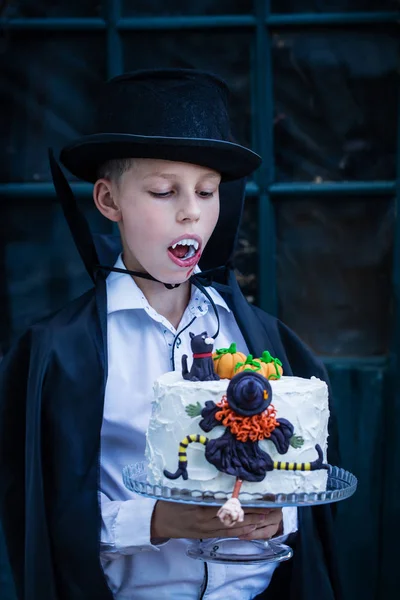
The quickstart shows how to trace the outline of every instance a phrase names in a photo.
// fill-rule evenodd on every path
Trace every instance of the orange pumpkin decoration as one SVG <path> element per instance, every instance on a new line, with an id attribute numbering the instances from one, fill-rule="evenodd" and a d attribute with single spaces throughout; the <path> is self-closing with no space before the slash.
<path id="1" fill-rule="evenodd" d="M 237 363 L 246 359 L 245 354 L 237 351 L 235 343 L 232 343 L 229 348 L 225 348 L 219 349 L 214 353 L 213 352 L 214 368 L 215 372 L 223 379 L 231 379 L 235 373 L 234 368 Z"/>
<path id="2" fill-rule="evenodd" d="M 259 361 L 261 365 L 261 374 L 265 377 L 270 380 L 275 380 L 280 378 L 283 373 L 282 362 L 277 358 L 272 357 L 268 351 L 264 351 L 261 357 L 256 361 Z"/>
<path id="3" fill-rule="evenodd" d="M 259 360 L 254 360 L 252 355 L 250 354 L 249 354 L 244 362 L 243 361 L 236 364 L 234 371 L 235 374 L 239 373 L 246 370 L 256 371 L 262 375 L 261 366 L 261 364 Z"/>

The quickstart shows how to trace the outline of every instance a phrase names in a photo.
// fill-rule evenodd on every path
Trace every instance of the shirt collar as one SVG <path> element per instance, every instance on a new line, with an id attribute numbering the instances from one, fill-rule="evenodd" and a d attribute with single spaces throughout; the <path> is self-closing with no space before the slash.
<path id="1" fill-rule="evenodd" d="M 147 300 L 143 293 L 137 285 L 132 277 L 124 273 L 120 273 L 111 271 L 107 278 L 107 314 L 123 310 L 133 310 L 138 309 L 149 310 L 149 305 Z M 231 312 L 225 301 L 217 291 L 211 287 L 207 287 L 207 292 L 217 306 L 224 308 L 227 312 Z M 195 304 L 200 294 L 203 301 L 210 305 L 209 301 L 197 287 L 192 284 L 191 298 L 189 304 L 190 311 L 196 310 Z M 121 253 L 114 265 L 115 268 L 126 269 Z M 194 273 L 201 273 L 200 267 L 196 266 Z"/>

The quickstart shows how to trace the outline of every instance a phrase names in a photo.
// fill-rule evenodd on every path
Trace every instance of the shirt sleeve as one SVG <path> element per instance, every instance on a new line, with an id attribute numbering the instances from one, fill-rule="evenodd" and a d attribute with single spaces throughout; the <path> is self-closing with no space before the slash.
<path id="1" fill-rule="evenodd" d="M 280 542 L 284 542 L 290 534 L 297 532 L 298 528 L 298 520 L 297 507 L 284 507 L 282 510 L 282 532 L 272 538 Z"/>
<path id="2" fill-rule="evenodd" d="M 111 501 L 104 493 L 100 492 L 102 522 L 101 527 L 101 554 L 103 558 L 113 559 L 121 555 L 128 555 L 148 551 L 159 551 L 160 546 L 169 540 L 151 540 L 151 523 L 152 515 L 156 501 L 145 497 L 137 496 L 130 500 L 122 501 Z"/>

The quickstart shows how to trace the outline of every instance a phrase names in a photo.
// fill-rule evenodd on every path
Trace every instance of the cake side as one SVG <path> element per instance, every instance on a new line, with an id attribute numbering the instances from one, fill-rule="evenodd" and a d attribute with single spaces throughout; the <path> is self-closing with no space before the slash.
<path id="1" fill-rule="evenodd" d="M 189 434 L 205 434 L 199 426 L 202 417 L 190 418 L 185 409 L 190 405 L 199 402 L 202 408 L 209 399 L 219 402 L 225 393 L 229 380 L 224 380 L 205 382 L 192 382 L 183 380 L 179 372 L 170 372 L 157 379 L 154 385 L 154 398 L 152 408 L 152 413 L 146 436 L 146 457 L 149 473 L 149 481 L 154 484 L 194 489 L 208 489 L 207 485 L 202 486 L 202 482 L 211 481 L 217 477 L 219 473 L 217 469 L 206 461 L 204 454 L 204 446 L 197 444 L 192 444 L 188 450 L 188 457 L 190 464 L 188 469 L 189 480 L 172 481 L 163 475 L 164 469 L 176 467 L 180 442 Z M 225 427 L 218 427 L 213 431 L 207 434 L 207 438 L 218 437 Z"/>
<path id="2" fill-rule="evenodd" d="M 154 484 L 180 488 L 231 492 L 235 481 L 235 477 L 221 472 L 206 460 L 204 444 L 192 443 L 187 447 L 188 479 L 172 480 L 164 476 L 163 470 L 175 470 L 178 458 L 178 451 L 181 441 L 191 434 L 206 436 L 209 440 L 220 438 L 225 430 L 225 426 L 218 426 L 206 433 L 200 428 L 201 416 L 190 417 L 185 410 L 190 405 L 200 405 L 202 409 L 207 401 L 218 403 L 226 392 L 230 380 L 192 382 L 183 380 L 180 373 L 172 372 L 164 375 L 155 382 L 152 414 L 147 433 L 146 455 L 149 471 L 149 481 Z M 314 446 L 319 443 L 326 461 L 328 418 L 329 420 L 328 391 L 326 383 L 316 378 L 306 379 L 295 377 L 282 377 L 278 380 L 270 382 L 273 394 L 272 403 L 277 412 L 276 417 L 287 419 L 294 425 L 294 434 L 303 438 L 304 442 L 300 448 L 290 447 L 284 455 L 278 453 L 274 444 L 269 440 L 258 441 L 260 448 L 269 454 L 273 461 L 304 462 L 314 461 L 318 457 Z M 244 482 L 240 491 L 270 493 L 314 492 L 326 489 L 327 474 L 326 470 L 310 471 L 284 471 L 276 469 L 268 472 L 262 482 Z"/>

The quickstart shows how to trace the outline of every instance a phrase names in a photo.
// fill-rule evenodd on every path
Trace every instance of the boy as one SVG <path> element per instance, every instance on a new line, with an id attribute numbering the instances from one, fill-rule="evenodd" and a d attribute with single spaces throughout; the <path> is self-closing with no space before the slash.
<path id="1" fill-rule="evenodd" d="M 226 107 L 226 87 L 213 75 L 187 70 L 164 70 L 126 74 L 111 80 L 104 95 L 99 132 L 81 139 L 62 150 L 61 161 L 74 175 L 94 183 L 93 197 L 99 212 L 119 225 L 123 254 L 94 243 L 55 160 L 51 159 L 54 182 L 83 261 L 95 283 L 94 289 L 27 332 L 2 363 L 0 418 L 0 464 L 2 519 L 19 597 L 28 600 L 149 599 L 170 597 L 249 600 L 263 592 L 263 598 L 327 600 L 339 597 L 332 550 L 330 509 L 247 510 L 244 521 L 227 530 L 216 518 L 216 509 L 157 502 L 128 493 L 120 479 L 124 465 L 143 459 L 145 433 L 150 413 L 152 383 L 156 377 L 180 364 L 181 354 L 189 354 L 189 332 L 218 331 L 217 348 L 235 341 L 241 351 L 259 354 L 266 348 L 282 360 L 286 374 L 325 376 L 322 366 L 285 326 L 245 302 L 229 266 L 243 202 L 243 180 L 260 164 L 260 157 L 232 141 Z M 247 539 L 264 539 L 297 531 L 294 559 L 276 569 L 276 565 L 236 567 L 204 563 L 187 558 L 184 552 L 191 538 L 240 537 Z M 205 271 L 222 283 L 204 291 Z M 204 273 L 196 274 L 199 261 Z"/>

